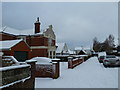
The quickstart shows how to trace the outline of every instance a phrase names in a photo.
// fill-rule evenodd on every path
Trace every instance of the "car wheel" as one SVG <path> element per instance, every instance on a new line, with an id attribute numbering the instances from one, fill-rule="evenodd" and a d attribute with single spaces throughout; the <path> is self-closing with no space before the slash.
<path id="1" fill-rule="evenodd" d="M 106 64 L 104 67 L 107 68 Z"/>
<path id="2" fill-rule="evenodd" d="M 107 65 L 103 64 L 106 69 L 107 67 Z"/>

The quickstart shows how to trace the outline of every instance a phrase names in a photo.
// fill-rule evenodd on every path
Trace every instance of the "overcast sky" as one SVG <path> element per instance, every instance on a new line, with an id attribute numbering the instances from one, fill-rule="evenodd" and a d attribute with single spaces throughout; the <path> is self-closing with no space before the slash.
<path id="1" fill-rule="evenodd" d="M 97 37 L 99 41 L 104 41 L 106 37 L 108 37 L 109 34 L 113 34 L 115 37 L 115 39 L 117 39 L 118 33 L 118 11 L 117 2 L 92 2 L 77 2 L 73 3 L 67 2 L 62 3 L 58 2 L 59 3 L 49 2 L 34 2 L 36 3 L 30 2 L 27 3 L 23 2 L 24 3 L 16 2 L 17 3 L 11 2 L 4 2 L 2 7 L 3 11 L 2 15 L 3 17 L 3 26 L 6 26 L 22 30 L 35 28 L 34 27 L 34 21 L 35 23 L 37 17 L 40 17 L 41 27 L 42 31 L 43 30 L 48 27 L 48 25 L 52 24 L 53 26 L 53 28 L 57 38 L 57 42 L 65 42 L 72 48 L 80 46 L 89 47 L 92 45 L 92 41 L 94 37 Z"/>

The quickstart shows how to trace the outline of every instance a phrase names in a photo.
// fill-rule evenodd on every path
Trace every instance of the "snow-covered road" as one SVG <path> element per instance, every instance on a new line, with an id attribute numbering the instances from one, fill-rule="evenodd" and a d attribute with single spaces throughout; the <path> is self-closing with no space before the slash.
<path id="1" fill-rule="evenodd" d="M 61 74 L 59 78 L 58 79 L 44 78 L 36 78 L 35 83 L 35 88 L 118 88 L 118 68 L 104 68 L 104 66 L 98 62 L 97 57 L 93 57 L 91 58 L 85 62 L 78 66 L 73 69 L 68 69 L 67 67 L 67 63 L 63 62 L 61 64 Z"/>

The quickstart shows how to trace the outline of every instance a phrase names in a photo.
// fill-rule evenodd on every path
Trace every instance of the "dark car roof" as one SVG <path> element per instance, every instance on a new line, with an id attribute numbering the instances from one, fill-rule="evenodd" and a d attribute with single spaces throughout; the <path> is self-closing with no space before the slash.
<path id="1" fill-rule="evenodd" d="M 100 56 L 100 58 L 102 57 L 106 57 L 104 56 Z"/>

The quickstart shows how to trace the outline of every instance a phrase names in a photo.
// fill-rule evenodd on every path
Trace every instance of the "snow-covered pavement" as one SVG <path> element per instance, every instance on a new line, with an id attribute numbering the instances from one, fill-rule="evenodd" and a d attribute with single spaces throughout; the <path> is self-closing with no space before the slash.
<path id="1" fill-rule="evenodd" d="M 35 88 L 118 88 L 118 68 L 104 68 L 104 66 L 98 62 L 97 57 L 93 57 L 91 58 L 85 62 L 78 66 L 73 69 L 68 69 L 67 67 L 67 63 L 63 62 L 61 64 L 61 68 L 60 72 L 61 74 L 59 78 L 58 79 L 44 78 L 36 78 L 35 83 Z"/>

